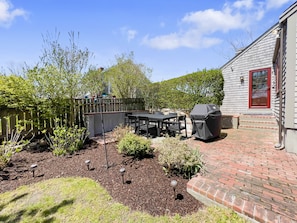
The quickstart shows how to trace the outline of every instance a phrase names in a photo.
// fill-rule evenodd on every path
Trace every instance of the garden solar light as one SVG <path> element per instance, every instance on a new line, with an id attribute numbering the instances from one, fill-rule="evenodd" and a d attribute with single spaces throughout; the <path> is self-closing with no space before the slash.
<path id="1" fill-rule="evenodd" d="M 174 193 L 174 198 L 176 198 L 175 191 L 177 185 L 177 181 L 176 180 L 172 180 L 170 184 L 172 186 Z"/>
<path id="2" fill-rule="evenodd" d="M 31 169 L 33 176 L 34 178 L 35 176 L 35 169 L 37 168 L 37 164 L 33 164 L 31 165 Z"/>
<path id="3" fill-rule="evenodd" d="M 90 170 L 90 160 L 86 160 L 85 163 L 87 165 L 87 169 Z"/>
<path id="4" fill-rule="evenodd" d="M 124 178 L 125 168 L 121 168 L 120 171 L 122 178 L 122 182 L 124 185 Z"/>

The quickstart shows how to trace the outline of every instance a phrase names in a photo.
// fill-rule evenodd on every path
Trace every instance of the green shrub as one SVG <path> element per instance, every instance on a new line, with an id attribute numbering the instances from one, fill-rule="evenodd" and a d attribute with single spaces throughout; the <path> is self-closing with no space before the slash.
<path id="1" fill-rule="evenodd" d="M 88 135 L 86 128 L 78 128 L 78 126 L 70 127 L 62 126 L 58 126 L 53 128 L 53 135 L 49 135 L 45 134 L 47 140 L 54 155 L 59 156 L 67 154 L 72 154 L 77 151 L 81 149 Z"/>
<path id="2" fill-rule="evenodd" d="M 0 152 L 0 170 L 4 169 L 7 165 L 7 161 L 6 157 L 1 154 L 1 150 Z"/>
<path id="3" fill-rule="evenodd" d="M 24 131 L 23 132 L 24 127 L 20 126 L 17 125 L 17 129 L 12 131 L 11 135 L 6 137 L 6 140 L 2 141 L 2 143 L 0 146 L 0 170 L 4 168 L 9 162 L 11 158 L 16 152 L 20 152 L 26 145 L 28 145 L 33 137 L 32 138 L 28 140 L 24 140 L 24 139 L 30 132 L 30 131 L 27 133 L 23 133 Z"/>
<path id="4" fill-rule="evenodd" d="M 57 147 L 52 150 L 53 155 L 58 156 L 62 156 L 67 154 L 67 150 L 63 148 L 59 147 Z"/>
<path id="5" fill-rule="evenodd" d="M 166 137 L 162 142 L 156 146 L 156 150 L 159 154 L 158 155 L 158 162 L 162 165 L 164 170 L 167 175 L 180 174 L 184 176 L 189 178 L 194 175 L 198 173 L 199 171 L 203 171 L 204 167 L 204 162 L 203 164 L 202 156 L 199 151 L 198 148 L 194 149 L 190 148 L 185 142 L 180 140 L 180 137 Z"/>
<path id="6" fill-rule="evenodd" d="M 120 126 L 116 126 L 112 132 L 112 135 L 116 142 L 122 141 L 120 140 L 128 133 L 132 131 L 132 127 L 131 126 L 119 125 Z"/>
<path id="7" fill-rule="evenodd" d="M 121 139 L 117 146 L 119 152 L 124 154 L 129 155 L 140 158 L 152 153 L 153 151 L 153 149 L 151 147 L 151 142 L 150 140 L 130 132 L 129 132 Z"/>

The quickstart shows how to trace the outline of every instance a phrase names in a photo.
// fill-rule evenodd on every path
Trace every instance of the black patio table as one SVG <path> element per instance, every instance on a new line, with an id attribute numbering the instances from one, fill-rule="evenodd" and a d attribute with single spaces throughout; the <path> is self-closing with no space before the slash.
<path id="1" fill-rule="evenodd" d="M 132 117 L 130 116 L 137 118 L 141 117 L 146 118 L 148 118 L 150 122 L 157 122 L 157 136 L 160 136 L 162 124 L 164 121 L 176 118 L 178 116 L 175 114 L 170 114 L 166 115 L 160 114 L 142 113 L 134 113 L 128 116 Z"/>

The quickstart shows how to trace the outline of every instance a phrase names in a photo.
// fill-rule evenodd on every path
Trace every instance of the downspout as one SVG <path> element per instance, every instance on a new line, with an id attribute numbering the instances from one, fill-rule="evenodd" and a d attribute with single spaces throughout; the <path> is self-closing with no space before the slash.
<path id="1" fill-rule="evenodd" d="M 279 70 L 280 70 L 278 82 L 279 90 L 278 95 L 279 93 L 279 114 L 278 139 L 278 144 L 275 145 L 275 149 L 282 150 L 280 149 L 284 149 L 283 139 L 282 134 L 282 117 L 283 109 L 282 105 L 283 91 L 282 81 L 283 77 L 283 36 L 284 38 L 283 32 L 283 28 L 281 23 L 280 25 L 280 59 L 280 65 Z"/>

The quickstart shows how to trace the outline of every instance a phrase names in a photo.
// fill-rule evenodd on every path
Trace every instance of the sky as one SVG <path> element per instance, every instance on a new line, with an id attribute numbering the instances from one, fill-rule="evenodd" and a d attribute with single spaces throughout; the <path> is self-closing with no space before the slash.
<path id="1" fill-rule="evenodd" d="M 295 0 L 178 0 L 0 0 L 0 73 L 7 73 L 11 71 L 18 73 L 24 65 L 35 66 L 40 60 L 44 46 L 44 39 L 48 34 L 53 35 L 60 32 L 59 43 L 69 45 L 69 33 L 80 34 L 76 42 L 81 49 L 87 49 L 94 54 L 89 63 L 96 67 L 107 68 L 116 64 L 116 57 L 123 55 L 128 55 L 133 51 L 135 63 L 144 65 L 153 71 L 148 75 L 151 81 L 156 82 L 170 79 L 205 69 L 213 69 L 220 68 L 235 55 L 235 48 L 245 47 L 278 22 L 279 17 Z"/>

